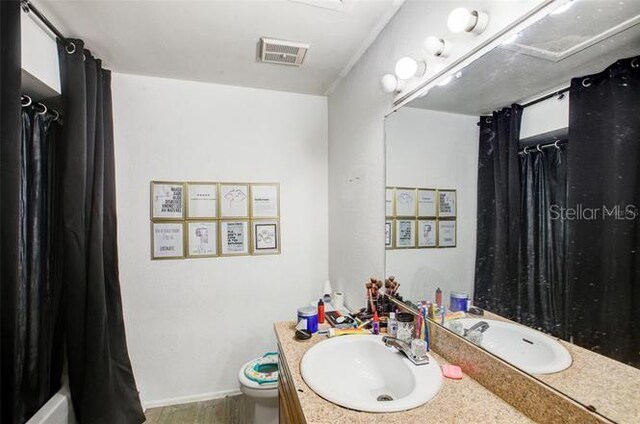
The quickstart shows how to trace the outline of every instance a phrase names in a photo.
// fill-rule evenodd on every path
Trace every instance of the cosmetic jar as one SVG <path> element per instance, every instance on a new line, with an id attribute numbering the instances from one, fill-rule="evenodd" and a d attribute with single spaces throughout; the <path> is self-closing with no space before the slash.
<path id="1" fill-rule="evenodd" d="M 297 311 L 298 323 L 302 321 L 306 321 L 306 326 L 302 326 L 307 330 L 312 333 L 316 333 L 318 330 L 318 311 L 316 307 L 310 306 L 306 306 L 298 309 Z"/>
<path id="2" fill-rule="evenodd" d="M 461 292 L 451 292 L 450 297 L 450 306 L 449 310 L 453 312 L 461 311 L 466 312 L 468 305 L 468 294 Z"/>
<path id="3" fill-rule="evenodd" d="M 409 313 L 399 313 L 396 318 L 398 322 L 397 333 L 397 338 L 406 342 L 411 343 L 413 333 L 415 329 L 414 322 L 414 316 Z"/>

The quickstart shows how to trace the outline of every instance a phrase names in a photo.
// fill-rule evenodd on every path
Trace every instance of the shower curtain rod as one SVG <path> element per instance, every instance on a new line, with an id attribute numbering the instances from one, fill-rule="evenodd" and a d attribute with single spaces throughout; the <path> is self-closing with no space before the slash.
<path id="1" fill-rule="evenodd" d="M 565 87 L 565 88 L 558 90 L 531 101 L 522 105 L 522 108 L 526 108 L 546 100 L 550 98 L 558 96 L 559 98 L 563 98 L 564 93 L 568 92 L 570 89 L 570 87 Z"/>
<path id="2" fill-rule="evenodd" d="M 569 141 L 567 140 L 555 140 L 557 141 L 546 143 L 540 144 L 533 146 L 528 146 L 524 148 L 519 150 L 518 153 L 520 155 L 524 155 L 536 150 L 541 151 L 541 149 L 545 149 L 553 147 L 557 148 L 561 148 L 560 147 L 561 144 L 565 144 Z"/>
<path id="3" fill-rule="evenodd" d="M 75 44 L 67 39 L 42 13 L 41 11 L 32 4 L 30 0 L 21 0 L 21 4 L 22 10 L 26 13 L 33 13 L 38 19 L 41 22 L 59 39 L 65 44 L 67 50 L 71 55 L 71 53 L 75 52 Z M 72 46 L 72 51 L 67 49 Z"/>

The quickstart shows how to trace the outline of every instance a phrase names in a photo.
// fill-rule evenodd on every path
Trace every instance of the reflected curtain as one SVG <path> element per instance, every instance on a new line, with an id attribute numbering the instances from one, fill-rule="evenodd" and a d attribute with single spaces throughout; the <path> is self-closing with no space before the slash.
<path id="1" fill-rule="evenodd" d="M 566 146 L 558 143 L 557 147 L 538 150 L 530 147 L 520 158 L 521 194 L 522 198 L 521 211 L 520 277 L 518 291 L 518 321 L 532 327 L 539 328 L 566 339 L 567 324 L 565 270 L 566 262 L 566 222 L 561 217 L 561 211 L 565 209 L 567 200 L 566 179 Z"/>
<path id="2" fill-rule="evenodd" d="M 569 206 L 581 212 L 577 218 L 568 220 L 568 278 L 572 306 L 571 335 L 575 343 L 629 364 L 640 366 L 640 219 L 638 215 L 640 204 L 640 56 L 618 61 L 601 73 L 573 79 L 571 83 L 570 122 L 570 154 L 568 161 Z"/>
<path id="3" fill-rule="evenodd" d="M 70 387 L 75 413 L 80 423 L 128 424 L 145 422 L 127 349 L 121 301 L 117 255 L 114 155 L 111 96 L 111 74 L 84 48 L 82 40 L 72 40 L 75 49 L 59 43 L 58 47 L 61 70 L 61 81 L 65 114 L 65 125 L 63 130 L 62 183 L 65 188 L 62 197 L 62 226 L 64 249 L 63 276 L 67 315 L 67 350 Z"/>
<path id="4" fill-rule="evenodd" d="M 478 179 L 477 246 L 474 294 L 474 304 L 480 307 L 513 319 L 517 317 L 518 281 L 518 260 L 520 225 L 520 183 L 518 154 L 522 107 L 514 104 L 510 107 L 481 118 L 479 123 L 480 129 Z"/>

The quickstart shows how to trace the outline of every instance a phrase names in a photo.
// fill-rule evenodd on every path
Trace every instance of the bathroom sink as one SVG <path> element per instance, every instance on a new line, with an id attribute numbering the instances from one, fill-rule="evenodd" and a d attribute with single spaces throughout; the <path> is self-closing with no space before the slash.
<path id="1" fill-rule="evenodd" d="M 483 321 L 489 324 L 489 328 L 484 331 L 481 346 L 488 351 L 526 372 L 532 374 L 549 374 L 564 370 L 572 364 L 572 359 L 570 354 L 564 346 L 553 338 L 543 333 L 518 324 L 488 319 L 463 318 L 455 321 L 462 322 L 464 329 L 468 329 L 474 325 Z M 447 328 L 452 324 L 448 321 Z"/>
<path id="2" fill-rule="evenodd" d="M 301 363 L 301 374 L 307 385 L 320 396 L 331 402 L 350 409 L 369 412 L 388 412 L 401 411 L 417 407 L 429 401 L 439 392 L 442 382 L 441 370 L 436 360 L 429 356 L 429 363 L 424 365 L 414 365 L 401 353 L 394 348 L 385 346 L 381 336 L 369 335 L 343 336 L 325 340 L 310 348 L 303 357 Z"/>

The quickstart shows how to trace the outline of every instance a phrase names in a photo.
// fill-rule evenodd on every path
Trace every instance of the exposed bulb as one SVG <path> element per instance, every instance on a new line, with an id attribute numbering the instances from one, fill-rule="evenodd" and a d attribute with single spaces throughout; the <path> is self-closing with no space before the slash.
<path id="1" fill-rule="evenodd" d="M 395 75 L 401 80 L 407 80 L 412 78 L 415 76 L 422 76 L 426 70 L 426 62 L 419 62 L 414 59 L 410 57 L 402 57 L 396 62 L 395 69 Z"/>
<path id="2" fill-rule="evenodd" d="M 425 49 L 431 54 L 435 56 L 447 56 L 448 51 L 449 49 L 450 43 L 438 37 L 434 36 L 430 36 L 425 39 L 424 44 Z"/>
<path id="3" fill-rule="evenodd" d="M 472 12 L 471 10 L 461 7 L 451 11 L 448 17 L 447 24 L 450 31 L 455 33 L 466 32 L 482 33 L 488 24 L 489 19 L 488 14 L 474 10 Z"/>
<path id="4" fill-rule="evenodd" d="M 387 93 L 391 93 L 401 91 L 404 87 L 403 81 L 398 80 L 395 75 L 391 74 L 386 74 L 382 76 L 380 81 L 383 92 Z"/>

